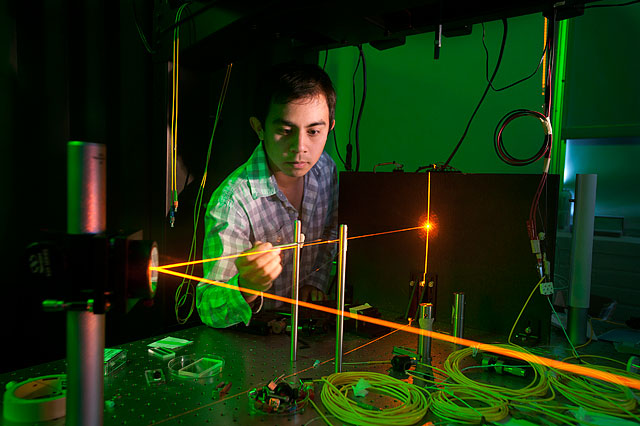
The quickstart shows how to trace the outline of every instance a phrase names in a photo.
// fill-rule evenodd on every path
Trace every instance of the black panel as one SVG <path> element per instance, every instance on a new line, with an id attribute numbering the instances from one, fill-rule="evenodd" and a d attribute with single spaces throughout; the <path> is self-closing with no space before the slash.
<path id="1" fill-rule="evenodd" d="M 466 296 L 465 324 L 469 327 L 507 335 L 526 299 L 539 279 L 526 228 L 531 203 L 540 180 L 541 175 L 475 174 L 431 173 L 430 222 L 427 281 L 437 278 L 436 299 L 436 320 L 444 324 L 450 321 L 452 293 L 462 291 Z M 352 288 L 354 301 L 360 304 L 366 302 L 393 316 L 404 316 L 411 294 L 410 279 L 423 280 L 427 231 L 420 229 L 348 241 L 347 285 Z M 340 222 L 348 225 L 349 237 L 420 226 L 427 218 L 428 175 L 411 173 L 347 173 L 340 174 Z M 547 230 L 546 241 L 547 253 L 552 265 L 554 253 L 558 186 L 558 175 L 550 175 L 540 202 L 538 231 Z M 533 297 L 519 324 L 518 331 L 529 325 L 547 342 L 549 333 L 550 311 L 547 301 L 539 294 Z"/>

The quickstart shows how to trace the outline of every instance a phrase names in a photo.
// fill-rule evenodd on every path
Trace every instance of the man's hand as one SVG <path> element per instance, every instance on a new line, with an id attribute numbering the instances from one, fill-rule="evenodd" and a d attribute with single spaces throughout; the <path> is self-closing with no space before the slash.
<path id="1" fill-rule="evenodd" d="M 327 296 L 320 290 L 310 285 L 306 285 L 302 287 L 301 286 L 300 291 L 299 300 L 307 302 L 312 302 L 323 301 L 327 300 Z"/>
<path id="2" fill-rule="evenodd" d="M 257 240 L 255 245 L 244 253 L 256 253 L 236 258 L 235 263 L 239 273 L 239 286 L 263 292 L 268 290 L 272 285 L 273 280 L 279 276 L 282 271 L 280 249 L 272 250 L 273 246 L 269 243 L 263 243 Z M 257 295 L 243 293 L 243 297 L 249 303 L 256 299 Z"/>

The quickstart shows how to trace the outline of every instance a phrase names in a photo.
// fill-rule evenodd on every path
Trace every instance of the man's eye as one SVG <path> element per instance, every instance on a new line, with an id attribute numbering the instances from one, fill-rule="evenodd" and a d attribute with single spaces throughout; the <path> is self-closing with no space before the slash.
<path id="1" fill-rule="evenodd" d="M 316 129 L 309 129 L 308 132 L 308 134 L 314 136 L 312 135 L 316 135 L 320 134 L 320 130 Z"/>
<path id="2" fill-rule="evenodd" d="M 291 129 L 289 128 L 280 128 L 279 130 L 279 134 L 283 135 L 287 135 L 291 134 Z"/>

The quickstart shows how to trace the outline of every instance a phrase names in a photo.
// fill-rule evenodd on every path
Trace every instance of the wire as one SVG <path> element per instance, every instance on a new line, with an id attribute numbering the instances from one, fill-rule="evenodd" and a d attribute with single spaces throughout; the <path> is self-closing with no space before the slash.
<path id="1" fill-rule="evenodd" d="M 640 0 L 633 0 L 635 1 L 630 1 L 625 3 L 611 4 L 600 4 L 586 5 L 585 4 L 584 9 L 596 8 L 617 7 L 626 6 L 638 3 L 640 3 Z"/>
<path id="2" fill-rule="evenodd" d="M 429 407 L 429 401 L 420 388 L 415 385 L 379 373 L 369 372 L 346 372 L 344 373 L 335 373 L 323 379 L 324 383 L 321 393 L 321 399 L 324 406 L 329 412 L 343 422 L 364 426 L 413 425 L 422 419 L 426 414 Z M 402 403 L 392 408 L 382 409 L 366 405 L 350 397 L 349 393 L 362 379 L 369 383 L 366 389 L 369 393 L 388 396 L 396 399 Z"/>
<path id="3" fill-rule="evenodd" d="M 133 15 L 135 25 L 140 38 L 147 52 L 151 54 L 155 54 L 157 52 L 151 48 L 144 33 L 139 25 L 138 21 L 136 5 L 136 0 L 131 0 Z"/>
<path id="4" fill-rule="evenodd" d="M 196 197 L 193 219 L 193 232 L 188 259 L 187 274 L 192 276 L 196 263 L 190 263 L 197 253 L 197 232 L 202 204 L 203 200 L 208 168 L 212 150 L 213 140 L 217 127 L 229 84 L 232 67 L 232 64 L 228 64 L 219 99 L 215 118 L 207 152 L 203 175 Z M 184 325 L 189 319 L 195 310 L 196 292 L 195 287 L 191 279 L 184 278 L 176 290 L 174 301 L 175 303 L 174 308 L 177 322 Z M 189 297 L 191 301 L 187 315 L 184 318 L 180 316 L 180 308 L 186 304 Z M 185 284 L 186 290 L 182 295 Z"/>
<path id="5" fill-rule="evenodd" d="M 567 341 L 571 347 L 573 353 L 576 358 L 580 357 L 577 352 L 576 349 L 573 344 L 567 333 L 565 328 L 558 314 L 553 305 L 548 297 L 547 296 L 547 300 L 564 334 Z"/>
<path id="6" fill-rule="evenodd" d="M 592 342 L 594 335 L 593 327 L 592 322 L 590 317 L 589 316 L 590 335 L 588 340 L 584 344 L 577 346 L 574 348 L 575 350 L 583 348 L 587 346 Z"/>
<path id="7" fill-rule="evenodd" d="M 168 27 L 163 29 L 158 32 L 158 41 L 169 31 L 174 30 L 178 28 L 183 24 L 194 19 L 197 16 L 206 11 L 212 7 L 218 5 L 219 1 L 210 1 L 202 6 L 202 7 L 182 20 L 176 20 L 174 24 L 169 25 Z M 184 6 L 189 3 L 185 3 Z"/>
<path id="8" fill-rule="evenodd" d="M 488 395 L 488 394 L 477 389 L 460 386 L 449 386 L 431 394 L 431 409 L 433 413 L 444 419 L 455 422 L 475 423 L 478 424 L 488 422 L 497 422 L 507 417 L 509 413 L 508 402 L 506 399 Z M 485 407 L 474 407 L 469 404 L 469 401 L 479 402 L 487 406 Z M 457 401 L 461 402 L 467 407 L 461 407 Z"/>
<path id="9" fill-rule="evenodd" d="M 471 379 L 461 372 L 460 363 L 474 354 L 475 348 L 467 348 L 451 353 L 443 365 L 443 369 L 454 382 L 465 386 L 469 389 L 475 389 L 486 393 L 496 398 L 503 398 L 509 401 L 529 402 L 532 398 L 538 401 L 550 401 L 554 397 L 547 397 L 549 386 L 547 371 L 547 367 L 542 365 L 527 361 L 527 355 L 531 354 L 524 349 L 515 345 L 510 344 L 508 345 L 496 345 L 496 346 L 517 351 L 523 353 L 523 360 L 529 364 L 533 372 L 533 376 L 528 384 L 522 388 L 516 389 L 478 382 Z"/>
<path id="10" fill-rule="evenodd" d="M 360 107 L 357 119 L 355 132 L 356 148 L 356 163 L 355 172 L 359 171 L 360 163 L 360 151 L 359 134 L 360 124 L 364 108 L 366 98 L 367 90 L 367 81 L 366 62 L 363 50 L 362 45 L 358 45 L 359 55 L 362 60 L 362 70 L 363 88 Z"/>
<path id="11" fill-rule="evenodd" d="M 315 403 L 313 399 L 309 399 L 309 401 L 319 415 L 319 416 L 316 417 L 310 420 L 302 426 L 307 426 L 314 422 L 315 420 L 320 419 L 322 418 L 328 426 L 333 426 L 331 422 L 328 419 L 328 417 L 336 417 L 334 416 L 325 416 L 320 409 Z"/>
<path id="12" fill-rule="evenodd" d="M 513 344 L 511 341 L 512 336 L 518 322 L 520 318 L 527 306 L 531 298 L 536 291 L 540 286 L 544 279 L 544 277 L 540 279 L 540 280 L 532 290 L 530 294 L 522 308 L 515 321 L 510 331 L 508 338 L 508 342 L 509 344 Z"/>
<path id="13" fill-rule="evenodd" d="M 551 125 L 548 117 L 543 114 L 536 111 L 523 109 L 516 109 L 504 115 L 499 121 L 494 131 L 494 149 L 499 159 L 509 165 L 516 166 L 525 166 L 536 162 L 550 153 L 552 140 L 552 134 Z M 545 131 L 543 143 L 537 152 L 528 158 L 518 158 L 510 154 L 505 147 L 502 134 L 507 125 L 516 119 L 522 117 L 533 117 L 538 119 L 543 125 Z"/>
<path id="14" fill-rule="evenodd" d="M 179 62 L 180 42 L 179 27 L 175 27 L 173 43 L 172 72 L 172 110 L 170 148 L 171 158 L 170 162 L 171 166 L 171 173 L 170 182 L 171 186 L 170 191 L 172 201 L 172 205 L 170 209 L 170 223 L 172 228 L 174 226 L 175 214 L 178 208 L 177 177 L 177 151 L 178 129 L 179 84 Z M 175 19 L 177 23 L 188 3 L 184 3 L 177 11 Z"/>
<path id="15" fill-rule="evenodd" d="M 346 168 L 346 163 L 345 161 L 341 155 L 338 145 L 335 128 L 335 125 L 333 130 L 332 128 L 332 131 L 334 142 L 335 149 L 340 161 L 345 167 L 346 170 L 347 166 Z"/>
<path id="16" fill-rule="evenodd" d="M 482 24 L 482 42 L 485 53 L 485 77 L 490 86 L 492 90 L 496 92 L 503 91 L 510 88 L 515 86 L 535 76 L 540 68 L 544 61 L 545 55 L 547 51 L 547 44 L 546 42 L 539 62 L 537 66 L 533 72 L 527 76 L 516 81 L 501 88 L 495 88 L 492 83 L 489 79 L 489 52 L 485 40 L 485 26 L 483 21 Z"/>
<path id="17" fill-rule="evenodd" d="M 460 139 L 452 152 L 449 157 L 444 164 L 445 169 L 454 157 L 460 147 L 466 136 L 473 120 L 484 100 L 491 87 L 491 85 L 497 73 L 501 63 L 503 55 L 507 37 L 507 20 L 503 18 L 502 20 L 503 26 L 503 35 L 500 49 L 496 66 L 492 75 L 475 109 L 472 114 L 462 135 Z"/>
<path id="18" fill-rule="evenodd" d="M 395 171 L 402 171 L 404 166 L 403 164 L 397 163 L 396 161 L 392 161 L 390 162 L 384 162 L 376 164 L 373 168 L 373 172 L 375 173 L 377 168 L 380 167 L 390 165 L 396 166 L 394 170 Z"/>
<path id="19" fill-rule="evenodd" d="M 324 63 L 323 64 L 322 70 L 325 71 L 325 70 L 327 63 L 329 53 L 329 49 L 327 48 L 325 51 Z"/>
<path id="20" fill-rule="evenodd" d="M 621 385 L 579 376 L 561 371 L 556 371 L 556 375 L 551 375 L 550 382 L 555 389 L 571 402 L 590 411 L 625 418 L 631 418 L 640 422 L 640 416 L 631 412 L 637 408 L 637 398 L 630 389 Z M 640 375 L 628 372 L 625 370 L 606 366 L 590 364 L 591 368 L 632 378 L 640 378 Z"/>
<path id="21" fill-rule="evenodd" d="M 352 171 L 352 145 L 351 140 L 355 116 L 356 94 L 356 80 L 357 72 L 360 66 L 361 61 L 361 57 L 359 54 L 358 59 L 352 78 L 352 112 L 350 122 L 348 137 L 348 142 L 347 147 L 345 167 L 347 171 Z"/>

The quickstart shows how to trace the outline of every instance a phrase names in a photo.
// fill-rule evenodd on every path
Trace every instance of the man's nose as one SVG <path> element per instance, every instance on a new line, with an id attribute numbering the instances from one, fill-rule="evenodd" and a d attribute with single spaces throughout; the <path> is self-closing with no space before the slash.
<path id="1" fill-rule="evenodd" d="M 307 145 L 306 134 L 303 132 L 298 132 L 292 139 L 291 143 L 290 148 L 291 151 L 296 153 L 301 152 L 303 153 L 307 151 Z"/>

